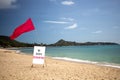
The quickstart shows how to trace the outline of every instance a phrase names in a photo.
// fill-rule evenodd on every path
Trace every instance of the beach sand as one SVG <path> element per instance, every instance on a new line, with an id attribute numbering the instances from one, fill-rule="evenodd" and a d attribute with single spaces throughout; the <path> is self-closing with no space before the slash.
<path id="1" fill-rule="evenodd" d="M 20 54 L 16 53 L 16 51 L 4 49 L 0 49 L 0 80 L 120 80 L 120 68 L 114 68 L 110 67 L 100 66 L 93 64 L 77 63 L 68 61 L 58 60 L 53 59 L 49 57 L 45 58 L 46 64 L 43 68 L 43 65 L 33 65 L 33 68 L 31 68 L 32 62 L 32 58 L 34 58 L 30 55 Z"/>

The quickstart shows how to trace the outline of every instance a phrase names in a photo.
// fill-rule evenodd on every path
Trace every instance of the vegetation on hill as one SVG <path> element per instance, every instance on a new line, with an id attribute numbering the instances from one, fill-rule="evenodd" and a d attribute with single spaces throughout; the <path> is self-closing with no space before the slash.
<path id="1" fill-rule="evenodd" d="M 107 42 L 89 42 L 81 43 L 69 41 L 66 41 L 62 39 L 57 42 L 53 44 L 50 45 L 53 46 L 77 46 L 90 45 L 119 45 L 117 43 Z"/>
<path id="2" fill-rule="evenodd" d="M 35 43 L 33 44 L 20 42 L 15 40 L 11 40 L 8 36 L 0 36 L 0 47 L 33 47 L 34 45 L 38 46 L 36 45 L 40 46 L 38 45 L 45 45 L 43 44 L 39 44 Z"/>
<path id="3" fill-rule="evenodd" d="M 39 46 L 43 45 L 41 46 L 45 45 L 44 46 L 77 46 L 90 45 L 119 45 L 117 43 L 105 42 L 89 42 L 81 43 L 69 41 L 66 41 L 62 39 L 53 44 L 46 45 L 47 44 L 39 43 L 41 44 L 33 43 L 34 44 L 20 42 L 15 40 L 11 40 L 8 36 L 0 36 L 0 47 L 28 47 Z"/>

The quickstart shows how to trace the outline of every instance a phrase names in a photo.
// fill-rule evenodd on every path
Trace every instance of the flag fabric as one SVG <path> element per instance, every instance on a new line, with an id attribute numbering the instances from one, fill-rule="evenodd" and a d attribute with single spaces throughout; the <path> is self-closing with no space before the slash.
<path id="1" fill-rule="evenodd" d="M 34 23 L 33 25 L 32 21 L 30 17 L 26 22 L 16 28 L 10 37 L 10 39 L 14 40 L 16 38 L 22 34 L 26 32 L 27 32 L 31 31 L 35 29 L 34 27 Z"/>

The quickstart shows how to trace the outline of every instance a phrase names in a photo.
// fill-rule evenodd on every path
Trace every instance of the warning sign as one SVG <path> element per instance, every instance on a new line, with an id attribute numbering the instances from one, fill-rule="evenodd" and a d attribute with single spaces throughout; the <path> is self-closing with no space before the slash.
<path id="1" fill-rule="evenodd" d="M 34 46 L 33 57 L 33 64 L 44 64 L 45 52 L 45 48 L 47 47 L 43 46 Z"/>

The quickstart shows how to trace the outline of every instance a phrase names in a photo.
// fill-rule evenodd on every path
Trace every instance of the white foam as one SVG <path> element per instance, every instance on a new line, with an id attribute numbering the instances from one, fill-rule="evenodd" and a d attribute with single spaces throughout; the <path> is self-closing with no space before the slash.
<path id="1" fill-rule="evenodd" d="M 102 66 L 104 66 L 116 68 L 120 68 L 120 65 L 107 63 L 104 62 L 104 63 L 97 62 L 86 60 L 75 59 L 66 57 L 53 57 L 53 59 L 57 59 L 69 61 L 78 62 L 86 63 L 95 64 Z"/>
<path id="2" fill-rule="evenodd" d="M 21 51 L 20 50 L 16 50 L 16 53 L 20 53 Z"/>
<path id="3" fill-rule="evenodd" d="M 102 66 L 106 66 L 116 68 L 120 68 L 120 66 L 108 64 L 106 64 Z"/>
<path id="4" fill-rule="evenodd" d="M 95 62 L 86 60 L 75 59 L 66 57 L 52 57 L 55 59 L 59 59 L 68 61 L 81 62 L 86 63 L 90 63 L 95 64 L 99 62 Z"/>

